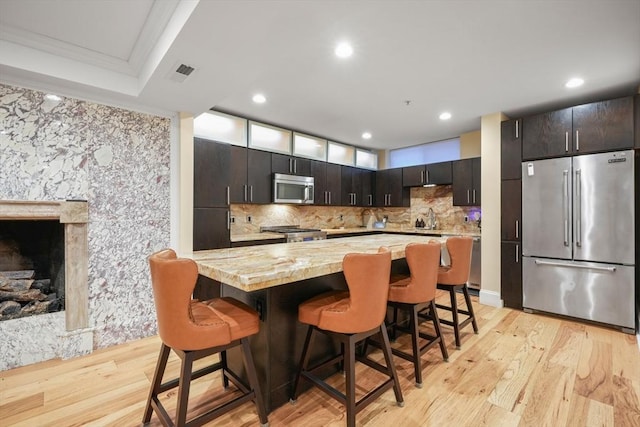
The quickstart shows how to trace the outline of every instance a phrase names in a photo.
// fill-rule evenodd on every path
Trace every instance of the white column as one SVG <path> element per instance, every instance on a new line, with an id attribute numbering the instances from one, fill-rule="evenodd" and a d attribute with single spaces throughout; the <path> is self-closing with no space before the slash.
<path id="1" fill-rule="evenodd" d="M 193 115 L 180 112 L 179 117 L 180 129 L 179 136 L 179 155 L 178 216 L 178 238 L 177 253 L 181 256 L 185 256 L 191 254 L 193 249 L 193 187 L 194 183 L 193 156 L 193 139 L 194 135 L 193 126 Z"/>
<path id="2" fill-rule="evenodd" d="M 501 271 L 500 243 L 501 211 L 501 182 L 500 178 L 501 168 L 501 122 L 507 118 L 500 112 L 482 116 L 481 121 L 481 162 L 482 220 L 481 237 L 482 241 L 481 252 L 481 280 L 480 303 L 500 307 L 503 303 L 500 293 Z"/>

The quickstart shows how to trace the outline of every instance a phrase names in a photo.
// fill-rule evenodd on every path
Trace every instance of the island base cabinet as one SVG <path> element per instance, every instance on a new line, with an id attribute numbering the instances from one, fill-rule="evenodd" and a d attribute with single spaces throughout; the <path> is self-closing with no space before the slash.
<path id="1" fill-rule="evenodd" d="M 331 290 L 348 290 L 344 274 L 341 272 L 251 292 L 246 292 L 224 284 L 221 285 L 221 296 L 234 298 L 245 303 L 259 312 L 261 319 L 259 332 L 249 338 L 257 374 L 266 408 L 270 412 L 288 402 L 292 395 L 295 378 L 309 325 L 299 323 L 298 318 L 298 306 L 312 297 Z M 315 333 L 313 339 L 310 360 L 312 364 L 340 353 L 340 343 L 320 333 Z M 228 350 L 227 355 L 229 367 L 247 382 L 247 377 L 244 369 L 240 347 Z M 405 259 L 393 261 L 392 271 L 394 275 L 409 273 Z M 328 366 L 320 376 L 327 377 L 339 371 L 339 365 Z M 302 380 L 301 385 L 305 391 L 311 387 L 309 382 Z M 389 310 L 387 318 L 391 318 Z"/>
<path id="2" fill-rule="evenodd" d="M 288 402 L 291 396 L 308 326 L 298 321 L 298 306 L 305 301 L 321 293 L 332 290 L 346 290 L 347 286 L 342 273 L 334 274 L 248 293 L 223 284 L 221 288 L 221 296 L 232 297 L 249 305 L 260 313 L 261 319 L 259 332 L 249 338 L 253 357 L 266 408 L 270 412 Z M 327 337 L 318 333 L 314 338 L 311 361 L 318 361 L 327 356 L 338 354 L 340 349 L 339 342 L 333 342 Z M 240 346 L 227 351 L 228 365 L 246 381 Z M 337 364 L 333 370 L 326 372 L 327 376 L 338 371 Z M 310 384 L 303 382 L 303 389 L 310 388 Z"/>

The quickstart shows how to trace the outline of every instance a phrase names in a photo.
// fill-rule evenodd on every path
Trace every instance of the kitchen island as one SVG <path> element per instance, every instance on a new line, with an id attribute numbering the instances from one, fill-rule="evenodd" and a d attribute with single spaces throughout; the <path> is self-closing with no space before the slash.
<path id="1" fill-rule="evenodd" d="M 194 252 L 192 258 L 196 261 L 200 274 L 220 283 L 220 295 L 233 297 L 257 309 L 261 317 L 260 332 L 250 338 L 252 350 L 267 410 L 271 411 L 288 401 L 306 333 L 306 326 L 297 321 L 298 305 L 308 299 L 323 292 L 336 289 L 348 289 L 342 271 L 342 260 L 345 254 L 352 252 L 375 253 L 381 245 L 390 248 L 393 261 L 392 269 L 394 273 L 408 273 L 405 257 L 405 248 L 408 243 L 419 243 L 442 239 L 431 236 L 388 234 L 370 235 L 337 239 L 213 250 Z M 319 359 L 338 352 L 339 346 L 324 336 L 318 336 L 312 359 Z M 240 351 L 229 351 L 229 364 L 235 372 L 243 372 Z"/>

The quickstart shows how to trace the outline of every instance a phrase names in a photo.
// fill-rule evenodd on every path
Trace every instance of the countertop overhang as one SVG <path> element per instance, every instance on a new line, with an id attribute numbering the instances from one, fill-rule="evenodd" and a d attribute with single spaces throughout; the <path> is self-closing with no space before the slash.
<path id="1" fill-rule="evenodd" d="M 379 234 L 303 242 L 219 249 L 194 252 L 191 257 L 198 265 L 198 271 L 202 275 L 244 291 L 249 292 L 330 274 L 342 272 L 342 260 L 347 253 L 376 253 L 381 246 L 389 247 L 393 260 L 405 257 L 405 248 L 408 243 L 423 243 L 432 240 L 443 242 L 445 238 L 423 235 L 389 234 Z"/>
<path id="2" fill-rule="evenodd" d="M 340 228 L 322 229 L 328 236 L 337 237 L 343 235 L 347 236 L 357 234 L 371 233 L 386 234 L 410 234 L 432 236 L 463 236 L 480 237 L 480 230 L 473 232 L 462 232 L 453 230 L 439 229 L 432 229 L 408 227 L 397 227 L 380 229 L 361 227 L 351 227 L 347 228 Z M 231 235 L 231 242 L 239 242 L 265 240 L 284 238 L 284 234 L 269 232 L 263 232 L 261 233 L 239 234 Z"/>

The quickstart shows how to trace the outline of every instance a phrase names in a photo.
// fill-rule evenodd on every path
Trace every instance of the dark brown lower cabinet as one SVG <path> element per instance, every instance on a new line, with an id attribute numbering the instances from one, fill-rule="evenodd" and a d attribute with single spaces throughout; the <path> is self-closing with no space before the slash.
<path id="1" fill-rule="evenodd" d="M 509 242 L 501 241 L 501 295 L 506 307 L 522 310 L 523 305 L 522 296 L 522 267 L 521 242 Z"/>
<path id="2" fill-rule="evenodd" d="M 225 248 L 230 248 L 229 218 L 230 212 L 227 208 L 194 208 L 193 221 L 193 251 L 201 250 Z"/>

